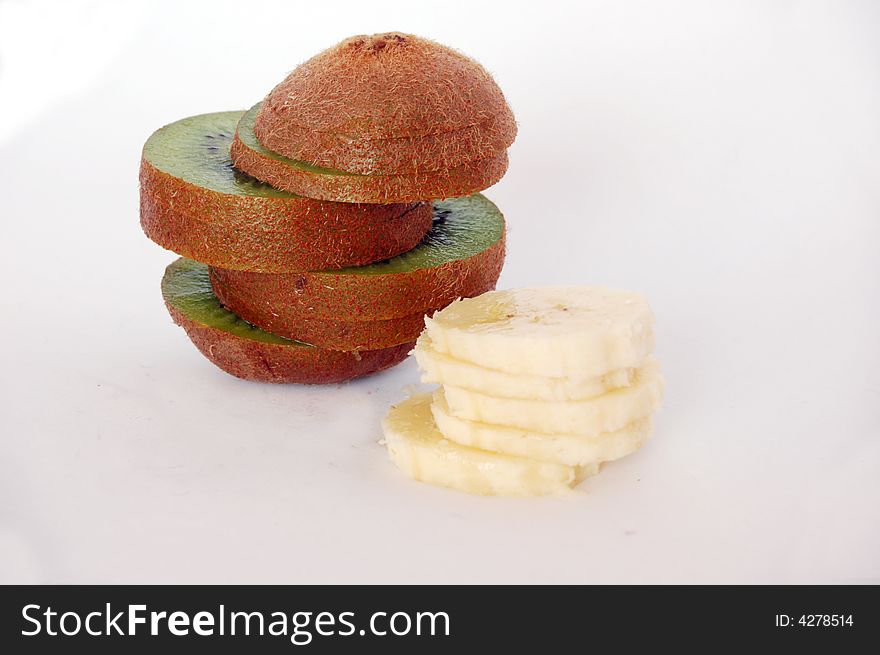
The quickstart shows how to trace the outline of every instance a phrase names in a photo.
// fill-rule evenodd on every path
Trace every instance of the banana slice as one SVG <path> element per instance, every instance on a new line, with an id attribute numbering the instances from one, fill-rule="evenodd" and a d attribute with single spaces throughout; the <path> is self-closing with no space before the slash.
<path id="1" fill-rule="evenodd" d="M 458 418 L 549 434 L 595 435 L 618 430 L 635 420 L 646 416 L 657 408 L 661 399 L 664 385 L 657 361 L 652 357 L 647 359 L 644 366 L 636 372 L 634 382 L 631 386 L 615 390 L 589 400 L 552 402 L 532 400 L 500 398 L 446 385 L 438 393 L 444 397 L 450 414 Z"/>
<path id="2" fill-rule="evenodd" d="M 541 377 L 531 375 L 513 374 L 481 367 L 436 351 L 428 335 L 424 332 L 419 338 L 413 353 L 422 373 L 421 382 L 448 385 L 499 397 L 556 401 L 589 399 L 611 390 L 631 385 L 636 368 L 619 369 L 598 377 L 581 380 Z"/>
<path id="3" fill-rule="evenodd" d="M 462 419 L 452 416 L 441 393 L 436 393 L 431 408 L 438 430 L 444 437 L 461 445 L 531 459 L 573 466 L 609 461 L 623 457 L 637 450 L 650 436 L 652 429 L 651 417 L 639 419 L 616 431 L 590 436 L 563 434 L 545 434 Z"/>
<path id="4" fill-rule="evenodd" d="M 639 367 L 654 347 L 653 315 L 645 299 L 636 293 L 599 287 L 581 286 L 513 289 L 486 293 L 477 297 L 456 301 L 426 320 L 426 331 L 436 351 L 479 366 L 508 373 L 556 378 L 567 377 L 580 381 L 598 377 L 614 370 Z"/>
<path id="5" fill-rule="evenodd" d="M 457 444 L 446 439 L 437 429 L 431 411 L 431 394 L 418 394 L 391 408 L 383 423 L 386 445 L 392 462 L 408 476 L 419 481 L 481 495 L 530 496 L 565 493 L 586 477 L 598 473 L 599 463 L 576 467 L 496 453 Z"/>

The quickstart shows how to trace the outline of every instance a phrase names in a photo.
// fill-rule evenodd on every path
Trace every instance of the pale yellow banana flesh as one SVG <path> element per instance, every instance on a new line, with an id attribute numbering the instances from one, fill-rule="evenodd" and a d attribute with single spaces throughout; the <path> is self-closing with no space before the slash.
<path id="1" fill-rule="evenodd" d="M 595 435 L 621 429 L 632 421 L 646 416 L 656 409 L 662 396 L 664 382 L 655 359 L 649 358 L 636 374 L 634 382 L 631 386 L 618 389 L 588 400 L 549 402 L 545 401 L 503 398 L 478 393 L 446 385 L 440 392 L 444 397 L 450 413 L 459 418 L 551 434 L 566 434 Z"/>
<path id="2" fill-rule="evenodd" d="M 619 369 L 594 378 L 579 380 L 563 377 L 553 378 L 521 374 L 513 374 L 486 368 L 450 356 L 435 350 L 427 333 L 423 333 L 419 338 L 413 353 L 422 372 L 422 382 L 453 386 L 488 395 L 510 398 L 551 401 L 580 400 L 596 397 L 609 391 L 630 385 L 637 369 L 631 368 Z"/>
<path id="3" fill-rule="evenodd" d="M 535 460 L 575 466 L 615 460 L 635 451 L 649 438 L 652 430 L 652 422 L 650 416 L 633 421 L 619 430 L 591 436 L 564 434 L 549 434 L 461 419 L 451 415 L 441 392 L 435 392 L 431 408 L 437 428 L 444 437 L 461 445 Z"/>
<path id="4" fill-rule="evenodd" d="M 383 423 L 386 445 L 391 459 L 399 469 L 411 478 L 431 484 L 482 495 L 519 496 L 533 496 L 565 493 L 586 477 L 598 472 L 599 463 L 577 467 L 497 453 L 461 445 L 446 439 L 437 429 L 431 411 L 431 394 L 418 394 L 391 408 Z"/>
<path id="5" fill-rule="evenodd" d="M 586 380 L 620 369 L 638 368 L 653 348 L 653 315 L 646 300 L 636 293 L 598 287 L 547 287 L 497 291 L 455 302 L 426 320 L 426 330 L 435 351 L 489 369 L 514 374 Z"/>
<path id="6" fill-rule="evenodd" d="M 382 424 L 391 460 L 411 478 L 476 494 L 527 496 L 566 492 L 586 476 L 597 472 L 601 464 L 637 450 L 652 433 L 651 415 L 662 398 L 664 383 L 657 361 L 649 355 L 653 349 L 653 316 L 645 298 L 629 292 L 586 286 L 500 291 L 454 302 L 428 319 L 414 351 L 424 381 L 441 385 L 434 394 L 420 394 L 392 408 Z"/>

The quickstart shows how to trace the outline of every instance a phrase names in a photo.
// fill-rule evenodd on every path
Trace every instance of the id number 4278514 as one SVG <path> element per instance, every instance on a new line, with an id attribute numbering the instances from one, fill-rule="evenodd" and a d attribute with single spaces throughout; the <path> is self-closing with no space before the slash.
<path id="1" fill-rule="evenodd" d="M 853 614 L 803 614 L 799 616 L 795 616 L 784 614 L 777 614 L 775 617 L 775 623 L 776 627 L 853 627 Z"/>

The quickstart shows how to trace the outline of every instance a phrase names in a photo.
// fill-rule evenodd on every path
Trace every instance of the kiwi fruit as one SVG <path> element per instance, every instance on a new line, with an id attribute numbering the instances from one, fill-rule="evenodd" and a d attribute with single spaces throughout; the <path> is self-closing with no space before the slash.
<path id="1" fill-rule="evenodd" d="M 174 321 L 184 329 L 197 348 L 215 365 L 234 376 L 249 380 L 277 383 L 299 383 L 314 384 L 342 382 L 374 373 L 394 365 L 405 359 L 414 344 L 406 343 L 383 349 L 355 352 L 327 350 L 265 332 L 255 327 L 223 308 L 211 289 L 207 265 L 182 258 L 169 265 L 162 280 L 162 292 L 167 307 Z"/>
<path id="2" fill-rule="evenodd" d="M 393 257 L 416 246 L 431 227 L 431 208 L 424 203 L 403 203 L 375 205 L 318 201 L 278 190 L 234 169 L 229 151 L 235 129 L 244 112 L 221 112 L 186 118 L 159 129 L 145 143 L 140 173 L 141 191 L 141 223 L 146 234 L 162 246 L 187 257 L 229 269 L 277 273 L 360 265 Z"/>
<path id="3" fill-rule="evenodd" d="M 311 338 L 325 347 L 352 349 L 363 346 L 362 337 L 368 334 L 372 346 L 389 343 L 389 339 L 402 340 L 417 338 L 423 326 L 421 317 L 461 297 L 470 297 L 493 289 L 500 274 L 505 252 L 505 226 L 502 214 L 492 202 L 480 194 L 434 202 L 434 225 L 422 243 L 413 250 L 385 261 L 360 267 L 293 274 L 272 275 L 210 268 L 211 282 L 216 294 L 230 310 L 265 329 L 301 339 Z"/>
<path id="4" fill-rule="evenodd" d="M 496 154 L 511 144 L 516 134 L 516 123 L 500 88 L 482 66 L 459 52 L 432 41 L 408 34 L 389 33 L 354 36 L 319 54 L 298 67 L 268 95 L 254 123 L 254 133 L 263 146 L 287 158 L 360 174 L 381 175 L 443 170 Z"/>
<path id="5" fill-rule="evenodd" d="M 262 105 L 258 104 L 245 113 L 238 124 L 230 152 L 235 167 L 274 187 L 304 196 L 327 201 L 364 203 L 405 203 L 467 195 L 484 189 L 494 184 L 503 177 L 508 165 L 507 151 L 503 150 L 486 158 L 467 161 L 457 166 L 437 171 L 387 175 L 362 175 L 324 167 L 285 157 L 263 146 L 253 132 L 254 121 Z"/>
<path id="6" fill-rule="evenodd" d="M 184 257 L 167 267 L 161 288 L 168 311 L 204 355 L 222 370 L 243 379 L 282 383 L 338 383 L 386 369 L 405 359 L 424 326 L 424 318 L 458 298 L 478 295 L 495 287 L 505 256 L 505 221 L 497 207 L 478 192 L 498 182 L 508 168 L 507 150 L 517 135 L 516 121 L 500 89 L 483 66 L 450 48 L 409 34 L 391 33 L 351 38 L 303 63 L 251 110 L 194 116 L 160 128 L 145 144 L 140 171 L 141 225 L 149 238 Z"/>

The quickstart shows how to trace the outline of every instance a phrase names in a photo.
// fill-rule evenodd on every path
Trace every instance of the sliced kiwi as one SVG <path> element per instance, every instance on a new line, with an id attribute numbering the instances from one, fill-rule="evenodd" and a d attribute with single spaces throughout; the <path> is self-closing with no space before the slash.
<path id="1" fill-rule="evenodd" d="M 348 135 L 313 131 L 281 121 L 282 129 L 276 129 L 277 121 L 263 126 L 261 134 L 259 118 L 254 125 L 254 133 L 264 147 L 291 159 L 311 162 L 317 166 L 363 175 L 407 175 L 440 171 L 472 161 L 494 156 L 512 144 L 516 134 L 516 121 L 508 110 L 481 123 L 451 132 L 444 132 L 418 137 L 354 140 Z"/>
<path id="2" fill-rule="evenodd" d="M 402 174 L 372 175 L 357 174 L 335 169 L 320 167 L 306 162 L 290 159 L 268 149 L 261 144 L 254 133 L 254 122 L 262 104 L 258 104 L 246 112 L 239 121 L 231 148 L 232 159 L 237 168 L 275 187 L 313 198 L 330 201 L 376 203 L 411 202 L 454 197 L 469 194 L 485 189 L 500 180 L 506 171 L 508 162 L 506 150 L 492 154 L 484 158 L 465 162 L 451 168 Z"/>
<path id="3" fill-rule="evenodd" d="M 259 323 L 263 329 L 279 335 L 307 342 L 320 348 L 352 352 L 375 350 L 414 342 L 424 329 L 424 319 L 427 312 L 423 311 L 407 316 L 383 320 L 333 320 L 302 315 L 295 310 L 266 310 L 263 305 L 251 303 L 238 304 L 235 298 L 225 297 L 222 285 L 214 292 L 225 307 L 234 308 L 246 321 Z"/>
<path id="4" fill-rule="evenodd" d="M 505 248 L 505 226 L 502 214 L 494 204 L 481 194 L 434 202 L 434 225 L 422 243 L 411 251 L 385 261 L 360 267 L 295 274 L 271 275 L 211 268 L 211 281 L 215 291 L 227 307 L 262 327 L 300 338 L 308 320 L 323 320 L 343 323 L 400 320 L 417 337 L 422 323 L 411 320 L 414 315 L 424 314 L 443 307 L 457 298 L 474 296 L 494 288 L 502 267 Z M 398 325 L 398 338 L 405 338 L 410 333 L 402 334 Z M 364 326 L 363 331 L 377 326 Z"/>
<path id="5" fill-rule="evenodd" d="M 388 348 L 352 353 L 320 349 L 311 345 L 277 336 L 255 327 L 222 307 L 212 291 L 206 265 L 182 258 L 168 266 L 162 281 L 162 292 L 167 307 L 175 322 L 182 326 L 198 349 L 216 365 L 231 374 L 241 378 L 266 382 L 337 383 L 373 373 L 398 363 L 406 357 L 413 344 L 407 343 Z"/>
<path id="6" fill-rule="evenodd" d="M 433 205 L 432 227 L 422 241 L 413 249 L 395 257 L 368 265 L 345 268 L 325 273 L 333 276 L 344 275 L 373 276 L 401 273 L 412 273 L 428 269 L 435 269 L 451 262 L 467 260 L 487 250 L 504 238 L 505 230 L 504 218 L 497 206 L 480 193 L 465 197 L 436 201 Z"/>
<path id="7" fill-rule="evenodd" d="M 276 189 L 234 169 L 229 154 L 229 149 L 236 125 L 245 112 L 239 111 L 204 114 L 185 118 L 160 128 L 147 141 L 143 150 L 143 158 L 156 168 L 183 181 L 220 193 L 241 196 L 279 198 L 296 198 L 295 194 Z"/>
<path id="8" fill-rule="evenodd" d="M 161 128 L 145 144 L 141 168 L 141 222 L 147 235 L 164 247 L 194 259 L 227 268 L 268 272 L 287 272 L 370 263 L 414 248 L 430 227 L 430 209 L 419 203 L 373 205 L 317 201 L 276 189 L 232 168 L 230 147 L 235 127 L 244 112 L 224 112 L 190 117 Z"/>
<path id="9" fill-rule="evenodd" d="M 206 265 L 190 260 L 181 258 L 169 265 L 162 280 L 162 291 L 164 300 L 169 306 L 186 315 L 189 319 L 207 327 L 217 329 L 236 337 L 265 343 L 310 348 L 309 344 L 293 341 L 264 331 L 250 324 L 224 308 L 213 292 Z"/>

